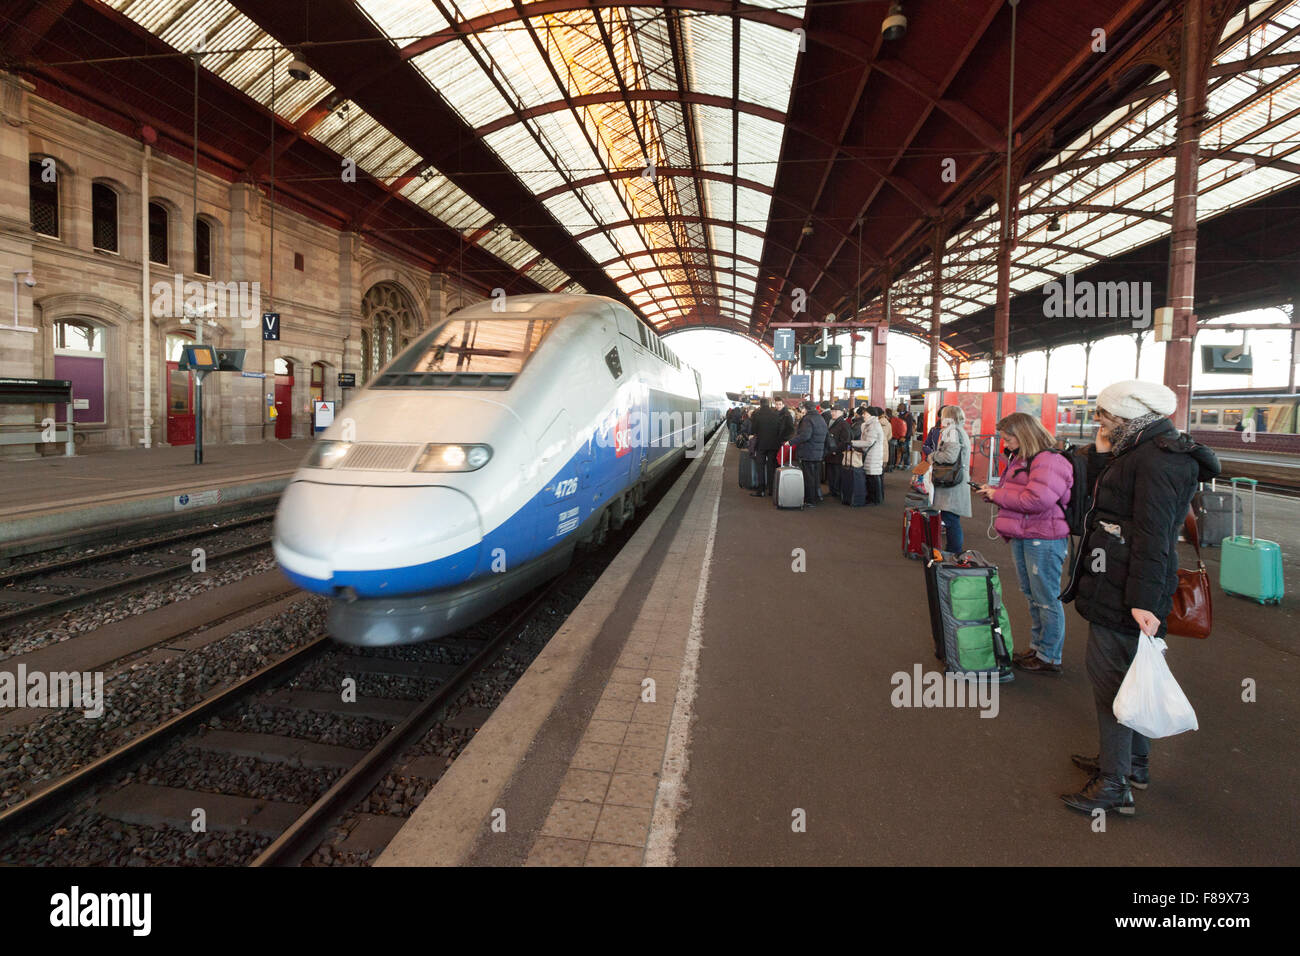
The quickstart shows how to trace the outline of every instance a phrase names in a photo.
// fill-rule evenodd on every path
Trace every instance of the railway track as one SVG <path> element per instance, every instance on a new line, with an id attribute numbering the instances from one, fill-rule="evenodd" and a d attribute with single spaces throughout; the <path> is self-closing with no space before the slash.
<path id="1" fill-rule="evenodd" d="M 242 710 L 275 704 L 276 699 L 313 698 L 325 712 L 346 713 L 350 708 L 337 694 L 331 703 L 323 693 L 286 690 L 297 675 L 313 662 L 346 673 L 363 673 L 371 667 L 390 674 L 419 675 L 434 686 L 418 701 L 400 698 L 354 698 L 357 712 L 369 716 L 384 715 L 391 725 L 374 745 L 356 754 L 347 767 L 310 805 L 301 808 L 285 803 L 272 807 L 267 819 L 283 819 L 290 808 L 294 817 L 250 863 L 254 866 L 293 866 L 306 860 L 340 818 L 358 804 L 436 723 L 450 705 L 554 597 L 588 569 L 580 563 L 507 610 L 483 638 L 452 636 L 423 645 L 421 654 L 391 656 L 385 651 L 367 652 L 341 647 L 323 634 L 0 814 L 0 848 L 25 834 L 38 833 L 70 815 L 89 809 L 124 822 L 157 826 L 181 824 L 196 807 L 204 807 L 222 796 L 252 807 L 259 802 L 242 796 L 124 782 L 142 762 L 184 750 L 188 746 L 204 748 L 204 737 L 193 736 L 219 720 L 225 727 L 239 724 Z M 274 764 L 308 765 L 332 762 L 350 750 L 308 739 L 249 734 L 215 731 L 216 747 L 257 752 L 257 759 Z M 430 644 L 463 653 L 464 659 L 455 665 L 428 664 L 411 658 L 426 656 Z M 265 820 L 258 820 L 255 829 L 266 837 Z"/>
<path id="2" fill-rule="evenodd" d="M 193 529 L 159 538 L 124 544 L 89 553 L 0 573 L 0 606 L 9 608 L 0 612 L 0 631 L 27 621 L 77 608 L 107 598 L 134 591 L 146 586 L 192 574 L 194 558 L 190 550 L 176 551 L 179 546 L 264 525 L 268 525 L 267 534 L 257 536 L 256 540 L 210 552 L 205 548 L 204 567 L 212 567 L 269 547 L 269 514 L 262 514 L 242 519 L 217 527 Z"/>

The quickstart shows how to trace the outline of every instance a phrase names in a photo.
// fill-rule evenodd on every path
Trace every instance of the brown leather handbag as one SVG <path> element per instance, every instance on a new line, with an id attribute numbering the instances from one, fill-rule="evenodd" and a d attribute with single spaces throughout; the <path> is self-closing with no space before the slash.
<path id="1" fill-rule="evenodd" d="M 1173 606 L 1166 622 L 1168 634 L 1199 639 L 1209 638 L 1212 626 L 1212 603 L 1209 576 L 1200 554 L 1199 531 L 1194 511 L 1189 509 L 1185 522 L 1184 533 L 1188 540 L 1193 543 L 1197 556 L 1197 568 L 1193 570 L 1178 569 L 1178 586 L 1173 598 Z"/>

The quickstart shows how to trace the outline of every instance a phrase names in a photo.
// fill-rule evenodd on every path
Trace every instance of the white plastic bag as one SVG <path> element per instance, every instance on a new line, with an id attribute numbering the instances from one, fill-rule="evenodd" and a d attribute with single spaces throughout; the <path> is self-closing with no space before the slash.
<path id="1" fill-rule="evenodd" d="M 1139 638 L 1138 649 L 1113 702 L 1113 713 L 1119 723 L 1150 738 L 1161 738 L 1199 728 L 1193 708 L 1172 674 L 1165 660 L 1166 641 L 1142 633 Z"/>

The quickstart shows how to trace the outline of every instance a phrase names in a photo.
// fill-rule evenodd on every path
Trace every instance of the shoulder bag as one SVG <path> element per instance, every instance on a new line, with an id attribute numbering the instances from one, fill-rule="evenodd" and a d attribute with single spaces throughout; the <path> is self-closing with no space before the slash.
<path id="1" fill-rule="evenodd" d="M 1166 623 L 1168 633 L 1172 635 L 1200 639 L 1209 638 L 1212 626 L 1212 598 L 1208 574 L 1200 553 L 1199 530 L 1195 513 L 1190 508 L 1184 524 L 1184 534 L 1193 545 L 1197 555 L 1197 568 L 1193 570 L 1178 569 L 1178 586 L 1173 598 L 1173 605 Z"/>

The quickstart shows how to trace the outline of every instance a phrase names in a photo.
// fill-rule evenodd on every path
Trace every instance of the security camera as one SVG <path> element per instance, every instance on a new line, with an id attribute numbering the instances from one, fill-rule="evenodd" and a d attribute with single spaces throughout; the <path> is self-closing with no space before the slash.
<path id="1" fill-rule="evenodd" d="M 882 36 L 885 41 L 894 41 L 902 38 L 906 33 L 908 22 L 902 11 L 901 3 L 895 1 L 891 6 L 888 14 L 881 24 Z"/>
<path id="2" fill-rule="evenodd" d="M 29 288 L 33 288 L 37 285 L 37 281 L 32 273 L 29 270 L 24 277 L 23 281 L 25 286 Z"/>
<path id="3" fill-rule="evenodd" d="M 311 77 L 311 69 L 305 62 L 299 59 L 295 58 L 288 63 L 287 71 L 290 77 L 297 81 L 308 81 Z"/>

